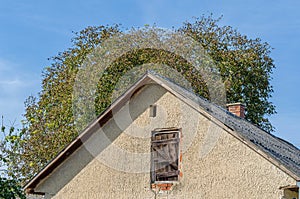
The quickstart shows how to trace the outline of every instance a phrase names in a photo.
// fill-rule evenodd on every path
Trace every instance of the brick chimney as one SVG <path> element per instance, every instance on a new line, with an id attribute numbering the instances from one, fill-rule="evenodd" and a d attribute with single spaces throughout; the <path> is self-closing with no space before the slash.
<path id="1" fill-rule="evenodd" d="M 244 118 L 245 118 L 245 106 L 241 103 L 230 103 L 232 104 L 227 104 L 226 106 L 228 111 L 239 117 Z"/>

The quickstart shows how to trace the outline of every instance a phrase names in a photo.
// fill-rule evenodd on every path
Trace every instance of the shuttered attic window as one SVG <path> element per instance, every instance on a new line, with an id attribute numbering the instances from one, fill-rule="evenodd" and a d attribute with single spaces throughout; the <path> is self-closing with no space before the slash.
<path id="1" fill-rule="evenodd" d="M 287 199 L 298 199 L 299 197 L 299 187 L 296 185 L 287 185 L 289 186 L 284 186 L 279 188 L 284 190 L 284 197 L 282 198 Z"/>
<path id="2" fill-rule="evenodd" d="M 151 146 L 151 183 L 153 184 L 170 183 L 178 181 L 180 172 L 180 166 L 179 168 L 180 159 L 179 161 L 180 153 L 180 134 L 181 130 L 176 128 L 167 128 L 165 129 L 156 129 L 152 131 Z"/>

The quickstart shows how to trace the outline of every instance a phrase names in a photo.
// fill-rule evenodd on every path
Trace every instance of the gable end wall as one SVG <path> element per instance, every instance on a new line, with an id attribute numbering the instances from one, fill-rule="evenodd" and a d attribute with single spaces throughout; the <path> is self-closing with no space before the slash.
<path id="1" fill-rule="evenodd" d="M 287 185 L 296 185 L 296 181 L 267 160 L 195 110 L 159 86 L 152 86 L 145 89 L 119 112 L 114 115 L 114 119 L 108 122 L 104 128 L 92 136 L 89 141 L 74 154 L 46 180 L 37 187 L 36 191 L 44 191 L 54 198 L 61 198 L 65 199 L 72 198 L 125 198 L 156 198 L 173 198 L 235 198 L 239 199 L 243 198 L 252 199 L 274 198 L 281 199 L 283 191 L 278 188 Z M 183 137 L 181 141 L 182 161 L 182 171 L 183 175 L 178 184 L 174 185 L 171 192 L 153 192 L 150 186 L 150 140 L 151 130 L 166 127 L 175 127 L 182 128 Z M 79 173 L 73 176 L 68 174 L 85 155 L 90 159 Z M 149 105 L 154 103 L 157 105 L 157 115 L 153 118 L 149 117 Z M 133 116 L 134 120 L 122 123 L 128 112 Z M 108 134 L 111 135 L 105 144 L 99 145 L 99 141 L 106 139 Z M 60 179 L 67 176 L 70 181 L 61 183 Z M 120 130 L 125 127 L 124 131 Z"/>

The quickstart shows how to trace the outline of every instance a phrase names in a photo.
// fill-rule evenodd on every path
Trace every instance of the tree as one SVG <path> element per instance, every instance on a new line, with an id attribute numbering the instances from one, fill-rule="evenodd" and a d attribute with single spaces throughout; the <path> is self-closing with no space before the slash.
<path id="1" fill-rule="evenodd" d="M 24 199 L 26 198 L 18 181 L 14 179 L 4 178 L 6 177 L 0 177 L 0 198 L 5 199 L 13 199 L 17 198 Z"/>
<path id="2" fill-rule="evenodd" d="M 70 142 L 78 133 L 75 127 L 75 119 L 73 115 L 72 104 L 73 97 L 72 91 L 76 75 L 87 55 L 108 38 L 122 32 L 117 25 L 111 26 L 88 27 L 75 35 L 72 47 L 52 58 L 53 64 L 45 68 L 43 74 L 42 90 L 37 97 L 30 96 L 25 103 L 26 110 L 23 129 L 19 135 L 20 141 L 16 149 L 19 155 L 11 161 L 14 166 L 14 173 L 25 180 L 30 178 Z M 219 71 L 222 78 L 225 83 L 227 102 L 242 102 L 247 106 L 246 119 L 271 133 L 273 128 L 266 116 L 275 113 L 275 107 L 269 100 L 273 91 L 270 82 L 272 71 L 274 67 L 273 61 L 270 57 L 270 46 L 259 39 L 250 39 L 229 26 L 218 26 L 219 19 L 215 19 L 211 16 L 202 16 L 191 23 L 187 22 L 180 28 L 175 31 L 188 35 L 198 41 L 213 60 Z M 189 80 L 195 92 L 204 97 L 209 98 L 209 94 L 205 83 L 199 73 L 195 72 L 189 63 L 181 57 L 162 50 L 146 49 L 141 49 L 123 55 L 113 62 L 99 81 L 95 100 L 96 112 L 100 113 L 110 104 L 112 91 L 120 77 L 132 68 L 145 63 L 158 63 L 167 64 L 182 74 L 185 78 Z"/>
<path id="3" fill-rule="evenodd" d="M 7 199 L 13 199 L 17 198 L 24 199 L 26 198 L 24 193 L 22 189 L 20 180 L 15 177 L 10 171 L 10 164 L 9 159 L 13 159 L 14 153 L 12 150 L 11 143 L 16 143 L 18 138 L 16 137 L 14 133 L 15 129 L 14 127 L 10 127 L 9 129 L 9 133 L 10 134 L 6 135 L 5 130 L 6 130 L 4 125 L 3 124 L 3 115 L 2 118 L 2 122 L 1 131 L 3 140 L 1 140 L 0 147 L 1 154 L 0 155 L 0 198 Z"/>
<path id="4" fill-rule="evenodd" d="M 273 89 L 270 83 L 272 71 L 275 67 L 272 59 L 270 56 L 270 52 L 271 48 L 267 42 L 261 42 L 260 38 L 250 39 L 246 36 L 241 34 L 235 29 L 229 26 L 218 27 L 217 23 L 220 19 L 215 20 L 210 17 L 206 18 L 201 17 L 193 23 L 186 22 L 180 30 L 184 32 L 200 42 L 215 62 L 219 69 L 226 86 L 227 103 L 241 102 L 245 104 L 247 109 L 246 114 L 246 119 L 268 132 L 274 131 L 274 128 L 265 116 L 267 115 L 276 114 L 275 107 L 268 99 L 272 97 Z"/>

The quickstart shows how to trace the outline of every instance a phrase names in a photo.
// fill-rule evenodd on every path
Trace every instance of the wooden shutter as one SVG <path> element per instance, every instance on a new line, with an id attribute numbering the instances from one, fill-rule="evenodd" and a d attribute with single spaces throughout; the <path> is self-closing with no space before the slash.
<path id="1" fill-rule="evenodd" d="M 158 182 L 162 182 L 177 181 L 179 174 L 179 150 L 180 134 L 180 130 L 172 128 L 173 129 L 157 129 L 152 132 L 151 147 L 151 183 Z"/>

